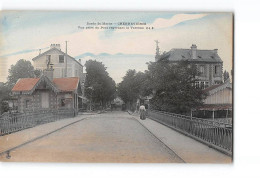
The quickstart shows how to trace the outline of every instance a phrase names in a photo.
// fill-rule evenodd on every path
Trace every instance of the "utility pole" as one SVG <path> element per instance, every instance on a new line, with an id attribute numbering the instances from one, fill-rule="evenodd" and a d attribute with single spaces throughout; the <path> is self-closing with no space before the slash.
<path id="1" fill-rule="evenodd" d="M 158 43 L 159 45 L 159 41 L 157 40 L 155 40 L 156 46 L 156 52 L 155 59 L 157 62 L 160 55 L 160 50 L 159 52 L 160 49 Z"/>
<path id="2" fill-rule="evenodd" d="M 67 41 L 65 41 L 66 43 L 66 49 L 65 62 L 65 77 L 67 77 Z"/>

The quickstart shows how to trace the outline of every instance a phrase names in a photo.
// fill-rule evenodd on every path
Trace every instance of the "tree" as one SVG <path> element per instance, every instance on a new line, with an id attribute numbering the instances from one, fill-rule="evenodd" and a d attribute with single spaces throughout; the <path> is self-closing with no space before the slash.
<path id="1" fill-rule="evenodd" d="M 95 60 L 89 60 L 85 62 L 86 72 L 86 76 L 85 91 L 86 97 L 95 103 L 99 103 L 102 107 L 105 107 L 106 103 L 109 102 L 114 99 L 115 95 L 116 87 L 116 85 L 113 79 L 111 78 L 106 70 L 106 68 L 102 62 L 99 62 Z"/>
<path id="2" fill-rule="evenodd" d="M 23 78 L 30 78 L 39 77 L 41 73 L 41 71 L 39 70 L 35 70 L 30 61 L 27 61 L 23 59 L 20 59 L 15 65 L 11 65 L 11 68 L 7 71 L 9 72 L 6 83 L 0 87 L 0 109 L 1 113 L 6 112 L 7 109 L 7 105 L 5 101 L 12 98 L 10 95 L 11 90 L 18 80 L 18 79 Z"/>
<path id="3" fill-rule="evenodd" d="M 223 74 L 224 79 L 224 83 L 228 78 L 229 80 L 229 73 L 225 70 Z"/>
<path id="4" fill-rule="evenodd" d="M 8 85 L 12 86 L 16 83 L 19 78 L 30 78 L 39 77 L 41 73 L 40 70 L 35 70 L 30 61 L 27 61 L 23 59 L 20 59 L 15 65 L 11 65 L 11 68 L 8 70 L 9 74 L 7 78 L 8 80 Z"/>
<path id="5" fill-rule="evenodd" d="M 177 64 L 169 64 L 169 62 L 150 62 L 148 65 L 148 74 L 149 88 L 153 89 L 154 93 L 151 102 L 152 107 L 155 109 L 179 113 L 185 113 L 189 112 L 193 108 L 199 106 L 203 104 L 203 100 L 206 96 L 201 89 L 197 89 L 194 84 L 197 76 L 199 75 L 197 71 L 196 66 L 190 64 L 186 61 L 182 61 Z"/>
<path id="6" fill-rule="evenodd" d="M 139 97 L 145 93 L 145 86 L 144 82 L 146 81 L 146 74 L 145 74 L 141 72 L 137 72 L 134 70 L 128 70 L 126 74 L 123 78 L 123 80 L 122 82 L 118 84 L 118 94 L 121 99 L 129 106 L 127 107 L 131 109 L 135 108 L 133 106 L 136 101 Z"/>
<path id="7" fill-rule="evenodd" d="M 7 101 L 10 97 L 9 94 L 11 89 L 10 88 L 6 83 L 0 86 L 0 114 L 1 114 L 8 111 L 9 105 L 8 107 L 8 103 L 6 103 L 6 99 Z"/>

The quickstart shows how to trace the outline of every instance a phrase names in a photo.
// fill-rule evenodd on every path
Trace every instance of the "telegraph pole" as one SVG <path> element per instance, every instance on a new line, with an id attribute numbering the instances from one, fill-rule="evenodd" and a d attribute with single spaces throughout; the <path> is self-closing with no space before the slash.
<path id="1" fill-rule="evenodd" d="M 160 50 L 159 52 L 160 49 L 158 43 L 159 45 L 159 41 L 157 40 L 155 40 L 156 44 L 156 52 L 155 59 L 157 62 L 160 55 Z"/>
<path id="2" fill-rule="evenodd" d="M 65 62 L 65 77 L 67 77 L 67 42 L 69 41 L 65 41 L 66 43 L 66 49 Z"/>

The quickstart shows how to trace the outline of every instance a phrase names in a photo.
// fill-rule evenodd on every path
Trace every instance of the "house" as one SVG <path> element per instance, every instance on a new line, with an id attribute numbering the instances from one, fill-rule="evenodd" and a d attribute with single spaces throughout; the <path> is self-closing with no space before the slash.
<path id="1" fill-rule="evenodd" d="M 231 123 L 232 115 L 232 100 L 233 102 L 232 93 L 232 84 L 231 84 L 229 79 L 222 84 L 214 85 L 203 90 L 204 92 L 208 94 L 207 98 L 203 101 L 204 103 L 202 107 L 197 108 L 197 114 L 195 114 L 199 117 L 208 118 L 215 118 L 229 119 L 229 122 L 226 121 L 228 120 L 224 120 L 228 123 Z"/>
<path id="2" fill-rule="evenodd" d="M 53 78 L 77 77 L 79 78 L 82 92 L 83 93 L 79 96 L 80 98 L 79 108 L 83 107 L 82 103 L 86 103 L 86 100 L 84 92 L 84 83 L 86 74 L 84 73 L 83 72 L 83 66 L 81 63 L 81 59 L 77 60 L 61 50 L 60 44 L 50 44 L 50 49 L 45 52 L 40 54 L 32 59 L 34 68 L 42 71 L 46 69 L 47 68 L 45 67 L 50 68 L 51 65 L 53 69 Z"/>
<path id="3" fill-rule="evenodd" d="M 199 88 L 203 89 L 213 85 L 220 84 L 223 82 L 223 62 L 219 55 L 218 56 L 218 51 L 217 49 L 211 50 L 199 50 L 195 44 L 192 44 L 191 48 L 189 49 L 181 49 L 175 48 L 169 51 L 162 54 L 159 53 L 158 41 L 156 41 L 157 43 L 156 53 L 155 60 L 156 62 L 161 61 L 168 61 L 171 63 L 177 63 L 181 61 L 187 61 L 192 64 L 195 64 L 199 72 L 199 76 L 196 77 L 195 87 Z"/>
<path id="4" fill-rule="evenodd" d="M 76 116 L 77 112 L 78 114 L 79 97 L 81 94 L 81 90 L 79 77 L 53 78 L 55 70 L 51 68 L 44 70 L 43 75 L 39 78 L 23 78 L 19 79 L 12 89 L 11 94 L 15 97 L 17 97 L 18 112 L 23 113 L 27 111 L 32 111 L 45 109 L 48 110 L 60 110 L 58 109 L 72 110 Z"/>
<path id="5" fill-rule="evenodd" d="M 51 44 L 50 49 L 45 52 L 40 54 L 32 59 L 34 68 L 36 69 L 43 70 L 47 68 L 51 65 L 53 66 L 54 72 L 53 77 L 55 78 L 74 77 L 79 77 L 81 80 L 83 77 L 83 65 L 81 64 L 81 60 L 77 61 L 76 59 L 61 51 L 60 44 Z"/>

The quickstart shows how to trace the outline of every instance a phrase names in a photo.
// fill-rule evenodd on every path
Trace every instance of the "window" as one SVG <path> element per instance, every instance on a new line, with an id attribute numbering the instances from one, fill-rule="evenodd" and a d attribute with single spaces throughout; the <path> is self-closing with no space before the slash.
<path id="1" fill-rule="evenodd" d="M 64 107 L 65 105 L 65 99 L 63 99 L 65 98 L 61 99 L 61 107 Z"/>
<path id="2" fill-rule="evenodd" d="M 219 74 L 219 66 L 215 66 L 214 72 L 216 73 L 214 74 Z"/>
<path id="3" fill-rule="evenodd" d="M 205 88 L 208 88 L 209 86 L 209 82 L 205 82 Z"/>
<path id="4" fill-rule="evenodd" d="M 26 106 L 24 107 L 28 108 L 29 106 L 29 100 L 26 100 L 25 103 Z"/>
<path id="5" fill-rule="evenodd" d="M 204 81 L 203 80 L 200 84 L 200 88 L 202 89 L 205 89 Z"/>
<path id="6" fill-rule="evenodd" d="M 205 68 L 202 64 L 200 67 L 200 74 L 203 75 L 205 74 Z"/>
<path id="7" fill-rule="evenodd" d="M 64 55 L 59 55 L 59 63 L 64 63 Z"/>
<path id="8" fill-rule="evenodd" d="M 195 84 L 195 88 L 199 88 L 200 85 L 198 80 L 197 82 L 196 80 Z"/>

